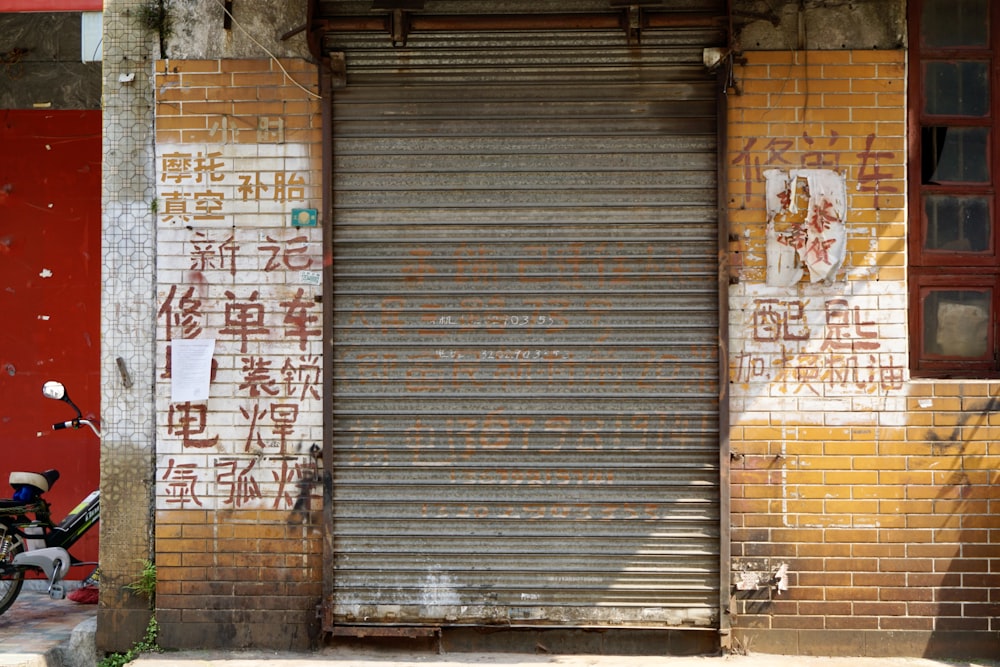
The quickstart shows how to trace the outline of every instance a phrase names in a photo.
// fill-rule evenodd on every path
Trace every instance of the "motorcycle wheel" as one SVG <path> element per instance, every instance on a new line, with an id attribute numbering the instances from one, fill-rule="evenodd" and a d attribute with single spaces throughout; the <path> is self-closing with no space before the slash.
<path id="1" fill-rule="evenodd" d="M 6 558 L 0 565 L 0 614 L 5 613 L 15 601 L 21 590 L 24 580 L 24 570 L 16 569 L 11 565 L 15 556 L 24 551 L 24 544 L 19 539 L 10 549 Z"/>

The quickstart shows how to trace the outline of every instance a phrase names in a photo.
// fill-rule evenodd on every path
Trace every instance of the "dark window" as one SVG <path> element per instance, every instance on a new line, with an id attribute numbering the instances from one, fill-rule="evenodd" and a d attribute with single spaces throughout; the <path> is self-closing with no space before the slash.
<path id="1" fill-rule="evenodd" d="M 909 172 L 910 194 L 909 284 L 910 294 L 911 371 L 915 377 L 1000 377 L 997 330 L 1000 301 L 1000 243 L 997 232 L 998 165 L 1000 161 L 997 120 L 1000 116 L 1000 61 L 997 57 L 1000 46 L 1000 3 L 992 0 L 912 0 L 910 4 L 910 80 L 911 156 Z"/>

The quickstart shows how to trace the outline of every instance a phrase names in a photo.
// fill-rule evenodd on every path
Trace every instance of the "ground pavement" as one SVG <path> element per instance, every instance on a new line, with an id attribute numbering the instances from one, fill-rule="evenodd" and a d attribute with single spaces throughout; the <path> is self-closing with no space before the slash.
<path id="1" fill-rule="evenodd" d="M 187 652 L 168 654 L 147 654 L 130 664 L 139 667 L 839 667 L 937 667 L 957 665 L 964 667 L 998 667 L 996 662 L 945 662 L 914 658 L 831 658 L 763 655 L 713 657 L 595 656 L 508 654 L 425 654 L 335 650 L 327 650 L 307 655 L 259 652 L 245 653 Z"/>
<path id="2" fill-rule="evenodd" d="M 457 653 L 444 654 L 333 647 L 310 653 L 280 653 L 257 651 L 186 651 L 143 655 L 129 664 L 137 667 L 554 667 L 1000 667 L 1000 655 L 997 661 L 942 661 L 913 658 L 834 658 L 767 655 L 700 657 L 558 655 L 545 654 Z M 53 601 L 42 591 L 26 589 L 7 613 L 0 615 L 0 667 L 95 667 L 98 658 L 94 649 L 94 633 L 96 629 L 96 605 L 82 605 L 67 600 Z"/>
<path id="3" fill-rule="evenodd" d="M 97 605 L 83 605 L 67 600 L 51 600 L 43 590 L 29 588 L 27 581 L 25 589 L 7 612 L 0 616 L 0 667 L 93 667 L 96 663 L 94 647 L 94 632 L 96 628 Z"/>

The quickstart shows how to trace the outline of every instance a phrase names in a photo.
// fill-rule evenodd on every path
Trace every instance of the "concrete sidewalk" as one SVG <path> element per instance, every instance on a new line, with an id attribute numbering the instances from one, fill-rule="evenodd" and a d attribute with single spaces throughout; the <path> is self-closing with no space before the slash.
<path id="1" fill-rule="evenodd" d="M 282 653 L 259 651 L 192 651 L 145 654 L 129 664 L 138 667 L 491 667 L 793 667 L 1000 667 L 1000 655 L 996 661 L 944 661 L 915 658 L 837 658 L 766 655 L 703 657 L 628 656 L 491 653 L 438 653 L 371 648 L 332 647 L 309 653 Z M 94 646 L 97 606 L 78 604 L 68 600 L 53 601 L 41 590 L 25 590 L 9 611 L 0 616 L 0 667 L 96 667 L 98 657 Z"/>
<path id="2" fill-rule="evenodd" d="M 366 651 L 339 649 L 328 649 L 312 654 L 299 654 L 256 652 L 220 652 L 206 651 L 146 654 L 130 664 L 139 667 L 382 667 L 486 667 L 491 666 L 548 667 L 941 667 L 945 666 L 978 667 L 997 667 L 998 663 L 991 661 L 965 661 L 947 662 L 915 658 L 836 658 L 764 655 L 711 657 L 557 655 L 457 653 L 440 655 L 408 652 Z"/>
<path id="3" fill-rule="evenodd" d="M 0 617 L 0 667 L 94 667 L 97 661 L 94 640 L 96 625 L 97 605 L 84 605 L 67 600 L 51 600 L 43 590 L 30 586 L 30 582 L 26 582 L 25 588 L 10 609 Z"/>

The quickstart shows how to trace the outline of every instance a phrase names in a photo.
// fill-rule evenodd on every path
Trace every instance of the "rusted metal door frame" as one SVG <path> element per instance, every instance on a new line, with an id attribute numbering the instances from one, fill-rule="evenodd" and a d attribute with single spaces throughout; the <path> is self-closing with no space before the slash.
<path id="1" fill-rule="evenodd" d="M 730 284 L 728 200 L 728 183 L 725 157 L 728 151 L 728 137 L 727 119 L 730 73 L 728 67 L 724 65 L 717 71 L 718 185 L 719 290 L 719 462 L 720 480 L 719 493 L 720 515 L 720 549 L 719 632 L 721 649 L 728 651 L 731 647 L 732 616 L 730 574 L 732 568 L 731 527 L 731 461 L 729 369 L 729 294 Z"/>

